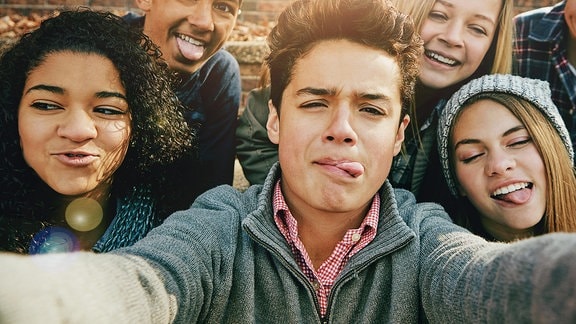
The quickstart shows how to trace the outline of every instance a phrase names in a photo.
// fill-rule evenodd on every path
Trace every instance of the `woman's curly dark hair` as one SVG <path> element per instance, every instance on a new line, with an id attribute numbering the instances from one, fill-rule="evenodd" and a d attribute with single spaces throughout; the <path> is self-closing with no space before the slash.
<path id="1" fill-rule="evenodd" d="M 141 180 L 157 177 L 157 171 L 192 151 L 194 133 L 184 119 L 181 106 L 173 90 L 173 77 L 161 55 L 159 48 L 141 32 L 132 28 L 119 17 L 111 13 L 99 12 L 84 8 L 64 11 L 42 22 L 39 28 L 24 35 L 1 56 L 0 64 L 0 160 L 0 191 L 2 198 L 0 205 L 0 216 L 5 220 L 11 217 L 30 217 L 38 221 L 36 214 L 42 204 L 41 199 L 46 204 L 47 197 L 42 196 L 48 191 L 42 182 L 24 160 L 20 143 L 17 118 L 19 105 L 26 80 L 31 71 L 43 63 L 49 55 L 64 51 L 68 52 L 98 54 L 109 59 L 119 72 L 122 84 L 125 89 L 131 115 L 131 136 L 125 159 L 114 175 L 114 186 L 128 188 L 138 184 Z M 31 197 L 39 198 L 31 202 Z"/>

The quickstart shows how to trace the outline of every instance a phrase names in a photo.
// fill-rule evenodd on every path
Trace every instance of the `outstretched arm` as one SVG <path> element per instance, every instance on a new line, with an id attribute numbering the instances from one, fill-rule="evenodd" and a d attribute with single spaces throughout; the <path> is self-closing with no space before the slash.
<path id="1" fill-rule="evenodd" d="M 166 291 L 162 282 L 151 267 L 140 258 L 83 252 L 71 254 L 28 256 L 4 253 L 0 255 L 0 318 L 2 323 L 41 323 L 48 322 L 71 323 L 167 323 L 172 321 L 176 312 L 175 300 Z"/>
<path id="2" fill-rule="evenodd" d="M 550 234 L 509 244 L 501 243 L 489 243 L 481 238 L 462 231 L 451 231 L 455 225 L 447 224 L 427 231 L 421 236 L 423 243 L 420 283 L 421 296 L 426 315 L 430 322 L 444 323 L 498 323 L 545 322 L 572 323 L 576 321 L 576 242 L 576 234 Z"/>

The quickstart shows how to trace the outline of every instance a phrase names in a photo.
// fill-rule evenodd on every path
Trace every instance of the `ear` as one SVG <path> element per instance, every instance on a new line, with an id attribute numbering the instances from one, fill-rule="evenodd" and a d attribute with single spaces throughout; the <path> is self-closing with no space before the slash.
<path id="1" fill-rule="evenodd" d="M 148 12 L 152 6 L 152 1 L 154 0 L 135 0 L 135 2 L 139 9 L 143 10 L 144 12 Z"/>
<path id="2" fill-rule="evenodd" d="M 269 100 L 268 103 L 269 111 L 268 118 L 266 126 L 268 134 L 268 136 L 271 142 L 275 144 L 279 144 L 279 118 L 276 107 L 272 104 L 272 100 Z"/>
<path id="3" fill-rule="evenodd" d="M 402 144 L 405 138 L 405 131 L 410 122 L 410 118 L 408 114 L 406 114 L 401 121 L 397 131 L 394 148 L 394 156 L 396 156 L 400 151 L 402 147 Z"/>

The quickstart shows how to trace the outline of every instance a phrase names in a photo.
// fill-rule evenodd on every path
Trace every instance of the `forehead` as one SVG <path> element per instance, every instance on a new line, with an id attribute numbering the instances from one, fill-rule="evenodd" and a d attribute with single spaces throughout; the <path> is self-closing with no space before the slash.
<path id="1" fill-rule="evenodd" d="M 64 51 L 50 53 L 43 59 L 39 65 L 30 70 L 26 79 L 25 89 L 37 83 L 47 83 L 56 86 L 77 89 L 85 91 L 95 88 L 115 89 L 124 93 L 124 87 L 121 80 L 119 71 L 110 59 L 99 54 L 91 53 Z"/>
<path id="2" fill-rule="evenodd" d="M 318 43 L 307 53 L 296 61 L 292 75 L 292 79 L 289 86 L 296 88 L 313 87 L 337 90 L 342 93 L 358 92 L 362 93 L 371 92 L 385 94 L 400 105 L 400 92 L 401 82 L 399 65 L 395 59 L 383 50 L 370 47 L 346 40 L 326 40 Z"/>
<path id="3" fill-rule="evenodd" d="M 498 126 L 507 127 L 511 124 L 520 124 L 521 122 L 507 107 L 496 101 L 488 99 L 481 99 L 462 108 L 459 116 L 454 123 L 455 134 L 457 133 L 473 131 L 477 130 L 483 133 L 490 127 Z M 499 122 L 494 123 L 495 119 Z"/>

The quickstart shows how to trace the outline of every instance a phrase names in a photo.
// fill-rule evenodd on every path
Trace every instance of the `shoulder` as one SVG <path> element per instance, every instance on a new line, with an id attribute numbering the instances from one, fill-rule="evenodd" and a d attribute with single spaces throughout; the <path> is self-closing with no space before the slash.
<path id="1" fill-rule="evenodd" d="M 138 14 L 133 12 L 129 12 L 123 16 L 122 15 L 122 19 L 132 27 L 143 28 L 144 20 L 144 16 Z"/>
<path id="2" fill-rule="evenodd" d="M 410 191 L 403 189 L 395 189 L 394 192 L 398 206 L 400 217 L 411 227 L 420 227 L 420 224 L 425 223 L 427 224 L 442 223 L 446 222 L 452 224 L 452 220 L 451 219 L 442 206 L 436 203 L 428 202 L 417 202 L 414 196 Z"/>
<path id="3" fill-rule="evenodd" d="M 229 71 L 233 71 L 231 72 L 239 71 L 239 64 L 232 54 L 224 49 L 220 49 L 204 64 L 201 70 L 208 70 Z"/>
<path id="4" fill-rule="evenodd" d="M 190 208 L 178 211 L 170 215 L 162 224 L 151 231 L 151 239 L 147 241 L 149 246 L 154 245 L 153 238 L 174 242 L 193 242 L 205 246 L 219 246 L 242 236 L 242 228 L 241 223 L 248 214 L 257 209 L 258 191 L 254 189 L 241 193 L 229 185 L 222 185 L 207 191 L 196 199 Z"/>
<path id="5" fill-rule="evenodd" d="M 211 96 L 218 96 L 219 93 L 225 92 L 229 92 L 239 96 L 241 84 L 241 78 L 239 64 L 231 54 L 221 48 L 197 71 L 192 75 L 190 79 L 197 77 L 196 82 L 201 83 L 201 91 L 205 92 Z"/>
<path id="6" fill-rule="evenodd" d="M 256 120 L 260 121 L 260 124 L 265 125 L 267 121 L 269 113 L 268 102 L 270 98 L 270 87 L 266 87 L 264 88 L 257 88 L 250 91 L 247 96 L 246 100 L 247 104 L 243 114 L 253 116 Z"/>
<path id="7" fill-rule="evenodd" d="M 258 197 L 261 191 L 261 186 L 253 186 L 242 192 L 229 185 L 221 185 L 207 191 L 198 197 L 191 206 L 191 208 L 195 213 L 199 213 L 209 211 L 223 213 L 235 214 L 240 218 L 244 216 L 249 212 L 257 208 L 258 201 Z"/>
<path id="8" fill-rule="evenodd" d="M 540 21 L 547 15 L 552 12 L 563 12 L 563 6 L 559 8 L 559 4 L 555 6 L 543 7 L 527 11 L 519 14 L 514 17 L 516 24 L 522 24 L 535 23 Z"/>

